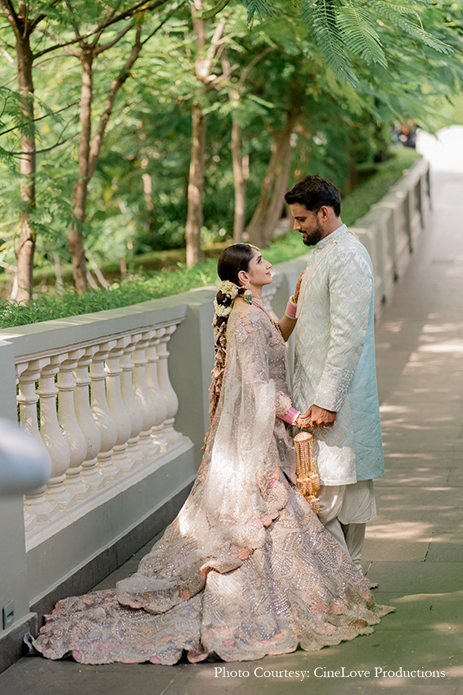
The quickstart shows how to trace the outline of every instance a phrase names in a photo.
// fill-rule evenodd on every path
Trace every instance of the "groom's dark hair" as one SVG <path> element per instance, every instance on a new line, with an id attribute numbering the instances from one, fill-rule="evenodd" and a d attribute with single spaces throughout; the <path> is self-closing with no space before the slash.
<path id="1" fill-rule="evenodd" d="M 290 205 L 296 203 L 303 205 L 309 210 L 316 213 L 323 206 L 332 207 L 337 217 L 340 217 L 341 207 L 341 198 L 339 192 L 333 184 L 329 180 L 317 175 L 312 175 L 306 177 L 297 183 L 291 190 L 286 193 L 285 198 L 286 203 Z"/>

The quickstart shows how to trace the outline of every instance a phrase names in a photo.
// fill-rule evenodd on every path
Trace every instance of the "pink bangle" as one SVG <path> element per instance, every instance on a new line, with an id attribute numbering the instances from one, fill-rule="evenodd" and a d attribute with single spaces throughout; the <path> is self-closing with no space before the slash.
<path id="1" fill-rule="evenodd" d="M 285 311 L 285 315 L 292 319 L 296 319 L 297 308 L 297 304 L 295 304 L 290 300 L 289 300 Z"/>
<path id="2" fill-rule="evenodd" d="M 300 411 L 297 411 L 294 407 L 290 407 L 288 411 L 282 416 L 280 416 L 280 419 L 291 425 L 294 425 L 297 417 L 300 415 Z"/>

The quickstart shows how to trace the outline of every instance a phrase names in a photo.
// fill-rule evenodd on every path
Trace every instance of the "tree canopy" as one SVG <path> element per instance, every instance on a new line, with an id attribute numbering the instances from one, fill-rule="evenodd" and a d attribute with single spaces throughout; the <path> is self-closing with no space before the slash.
<path id="1" fill-rule="evenodd" d="M 224 237 L 247 238 L 265 247 L 282 213 L 284 192 L 296 177 L 317 172 L 330 177 L 344 192 L 385 156 L 393 123 L 412 119 L 429 128 L 436 127 L 436 104 L 450 99 L 461 89 L 462 4 L 440 0 L 434 3 L 340 0 L 301 0 L 276 3 L 260 0 L 209 3 L 165 0 L 138 1 L 124 0 L 0 0 L 0 166 L 2 170 L 0 197 L 1 264 L 5 272 L 16 278 L 11 296 L 22 302 L 30 297 L 33 267 L 54 263 L 59 279 L 61 263 L 72 262 L 75 286 L 81 291 L 98 281 L 105 284 L 98 267 L 104 259 L 121 261 L 140 252 L 186 245 L 190 265 L 201 257 L 203 243 Z"/>

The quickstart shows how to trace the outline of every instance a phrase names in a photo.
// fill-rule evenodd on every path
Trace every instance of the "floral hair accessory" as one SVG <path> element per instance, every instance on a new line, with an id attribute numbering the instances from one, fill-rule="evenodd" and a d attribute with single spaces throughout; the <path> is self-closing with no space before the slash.
<path id="1" fill-rule="evenodd" d="M 229 315 L 231 311 L 231 306 L 227 306 L 219 304 L 215 298 L 214 301 L 214 308 L 216 316 L 223 317 L 225 317 Z"/>
<path id="2" fill-rule="evenodd" d="M 226 280 L 218 283 L 217 285 L 218 291 L 232 299 L 236 297 L 240 288 L 234 283 L 230 281 Z"/>

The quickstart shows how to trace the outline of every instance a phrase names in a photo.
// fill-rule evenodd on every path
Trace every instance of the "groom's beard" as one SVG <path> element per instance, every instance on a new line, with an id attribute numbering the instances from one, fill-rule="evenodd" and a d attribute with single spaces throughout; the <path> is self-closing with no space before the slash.
<path id="1" fill-rule="evenodd" d="M 302 239 L 304 244 L 308 246 L 312 246 L 317 244 L 321 240 L 323 231 L 319 225 L 313 232 L 309 233 L 305 231 L 301 232 Z"/>

